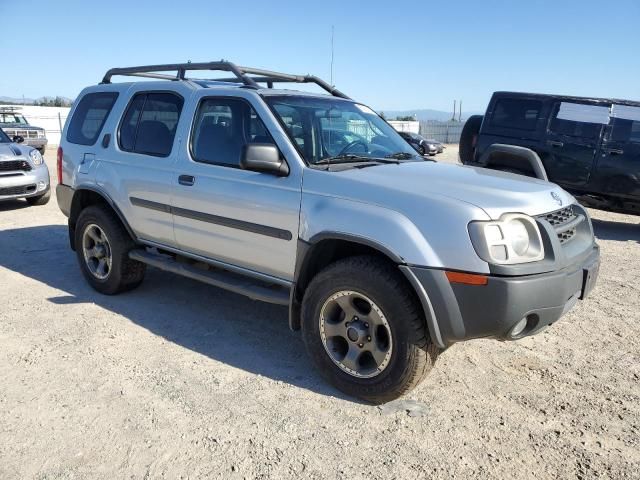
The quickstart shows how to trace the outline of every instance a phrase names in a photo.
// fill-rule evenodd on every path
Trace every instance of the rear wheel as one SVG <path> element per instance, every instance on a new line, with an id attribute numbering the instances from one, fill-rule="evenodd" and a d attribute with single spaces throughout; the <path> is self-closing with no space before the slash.
<path id="1" fill-rule="evenodd" d="M 146 265 L 128 258 L 129 251 L 136 246 L 116 215 L 109 208 L 99 205 L 94 205 L 87 208 L 80 213 L 76 226 L 75 241 L 77 257 L 83 274 L 92 287 L 101 293 L 111 295 L 135 288 L 143 281 Z"/>
<path id="2" fill-rule="evenodd" d="M 47 204 L 49 202 L 51 195 L 51 190 L 48 190 L 48 191 L 41 195 L 32 197 L 27 197 L 26 200 L 30 206 L 39 206 Z"/>
<path id="3" fill-rule="evenodd" d="M 462 130 L 459 145 L 459 151 L 460 161 L 465 165 L 470 163 L 473 161 L 475 152 L 475 144 L 479 133 L 483 118 L 483 115 L 473 115 L 468 118 Z"/>
<path id="4" fill-rule="evenodd" d="M 438 352 L 428 337 L 421 307 L 411 288 L 395 265 L 373 256 L 360 256 L 341 260 L 329 266 L 314 278 L 305 293 L 302 306 L 302 326 L 304 342 L 310 357 L 322 375 L 337 388 L 350 395 L 376 403 L 390 401 L 408 392 L 420 382 L 432 367 Z"/>

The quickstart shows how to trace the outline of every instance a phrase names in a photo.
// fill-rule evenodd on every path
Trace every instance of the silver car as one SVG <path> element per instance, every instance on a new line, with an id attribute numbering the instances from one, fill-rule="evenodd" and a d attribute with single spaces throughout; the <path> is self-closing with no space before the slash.
<path id="1" fill-rule="evenodd" d="M 571 195 L 552 183 L 503 172 L 423 161 L 406 141 L 370 108 L 351 99 L 317 77 L 290 75 L 221 62 L 160 65 L 109 70 L 99 85 L 86 88 L 75 103 L 63 132 L 58 169 L 61 176 L 56 196 L 61 209 L 69 218 L 69 236 L 84 277 L 98 291 L 109 295 L 136 288 L 142 281 L 148 264 L 259 300 L 288 306 L 290 327 L 301 332 L 312 362 L 333 385 L 347 393 L 374 402 L 384 402 L 404 394 L 419 383 L 433 365 L 439 352 L 455 343 L 476 338 L 515 340 L 538 333 L 559 319 L 592 290 L 598 274 L 599 254 L 588 214 Z M 272 88 L 280 82 L 316 83 L 329 94 L 315 94 Z M 215 81 L 189 78 L 187 72 L 200 70 L 229 72 Z M 151 76 L 154 82 L 110 83 L 113 75 Z"/>
<path id="2" fill-rule="evenodd" d="M 31 147 L 15 143 L 0 129 L 0 201 L 25 198 L 30 205 L 44 205 L 49 201 L 51 193 L 49 172 L 42 156 L 39 151 Z"/>

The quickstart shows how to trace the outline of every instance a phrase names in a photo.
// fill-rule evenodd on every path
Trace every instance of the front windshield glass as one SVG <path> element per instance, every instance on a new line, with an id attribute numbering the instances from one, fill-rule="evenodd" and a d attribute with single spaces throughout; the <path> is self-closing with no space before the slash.
<path id="1" fill-rule="evenodd" d="M 7 135 L 0 129 L 0 143 L 11 143 L 11 141 Z"/>
<path id="2" fill-rule="evenodd" d="M 280 119 L 290 137 L 309 164 L 325 163 L 338 158 L 347 159 L 372 160 L 392 157 L 406 159 L 415 158 L 415 152 L 393 128 L 368 107 L 347 101 L 331 98 L 284 96 L 273 96 L 269 95 L 264 98 Z"/>
<path id="3" fill-rule="evenodd" d="M 19 124 L 27 125 L 26 119 L 22 114 L 10 113 L 0 113 L 0 123 Z"/>

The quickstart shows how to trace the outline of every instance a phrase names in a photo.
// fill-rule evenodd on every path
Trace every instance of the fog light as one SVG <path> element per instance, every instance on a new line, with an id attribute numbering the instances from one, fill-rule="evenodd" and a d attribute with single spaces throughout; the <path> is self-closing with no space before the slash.
<path id="1" fill-rule="evenodd" d="M 42 181 L 38 182 L 38 191 L 41 191 L 45 189 L 46 187 L 46 183 Z"/>
<path id="2" fill-rule="evenodd" d="M 525 317 L 519 321 L 513 328 L 511 331 L 510 335 L 513 337 L 518 337 L 525 329 L 527 325 L 528 321 L 527 317 Z"/>

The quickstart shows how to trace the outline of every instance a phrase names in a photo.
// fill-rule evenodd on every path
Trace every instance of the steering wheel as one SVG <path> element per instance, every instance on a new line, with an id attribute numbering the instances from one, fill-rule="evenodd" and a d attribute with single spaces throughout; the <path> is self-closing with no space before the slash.
<path id="1" fill-rule="evenodd" d="M 358 139 L 353 141 L 348 144 L 343 148 L 341 150 L 338 154 L 338 156 L 345 154 L 352 148 L 358 144 L 363 146 L 364 148 L 364 152 L 368 154 L 368 145 L 362 140 Z"/>

